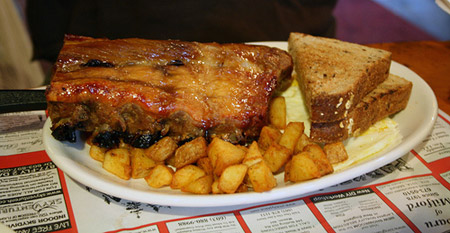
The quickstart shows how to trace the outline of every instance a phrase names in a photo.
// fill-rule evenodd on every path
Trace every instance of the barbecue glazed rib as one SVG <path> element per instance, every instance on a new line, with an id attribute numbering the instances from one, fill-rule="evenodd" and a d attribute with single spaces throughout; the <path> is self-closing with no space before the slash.
<path id="1" fill-rule="evenodd" d="M 217 136 L 235 143 L 242 142 L 257 136 L 260 130 L 267 122 L 268 104 L 272 95 L 282 83 L 291 80 L 292 62 L 290 55 L 279 49 L 262 46 L 239 44 L 227 44 L 148 40 L 134 38 L 113 40 L 68 35 L 58 57 L 50 85 L 47 89 L 48 113 L 52 121 L 53 136 L 60 140 L 76 141 L 73 130 L 85 131 L 93 134 L 94 142 L 104 147 L 114 147 L 120 138 L 131 143 L 134 147 L 147 147 L 151 141 L 165 135 L 171 136 L 181 141 L 200 136 L 212 137 Z"/>

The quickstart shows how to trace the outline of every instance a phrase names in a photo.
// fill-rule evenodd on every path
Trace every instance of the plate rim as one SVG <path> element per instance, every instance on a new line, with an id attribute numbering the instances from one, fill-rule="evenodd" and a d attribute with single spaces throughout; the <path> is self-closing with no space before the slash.
<path id="1" fill-rule="evenodd" d="M 213 194 L 205 195 L 187 194 L 177 190 L 178 193 L 164 193 L 150 188 L 146 191 L 123 185 L 125 181 L 119 179 L 117 182 L 112 182 L 108 179 L 104 179 L 102 175 L 91 175 L 92 171 L 86 166 L 75 161 L 63 154 L 68 151 L 63 149 L 69 143 L 56 141 L 51 135 L 50 124 L 50 117 L 45 123 L 43 131 L 43 139 L 45 150 L 50 158 L 63 172 L 76 181 L 84 185 L 104 193 L 116 196 L 128 200 L 169 206 L 188 207 L 215 207 L 262 203 L 297 196 L 301 196 L 348 180 L 389 163 L 406 154 L 416 146 L 428 135 L 432 128 L 437 117 L 438 110 L 437 101 L 433 91 L 427 83 L 418 75 L 407 67 L 392 60 L 391 68 L 399 69 L 399 72 L 406 72 L 408 77 L 403 77 L 409 80 L 410 75 L 421 87 L 431 104 L 430 111 L 425 117 L 427 121 L 422 125 L 414 130 L 407 139 L 403 138 L 402 142 L 389 151 L 383 154 L 367 160 L 361 163 L 320 178 L 287 186 L 275 188 L 270 191 L 261 193 L 254 192 L 250 192 L 231 194 Z M 288 42 L 268 41 L 266 42 L 253 42 L 250 44 L 258 44 L 281 48 L 286 50 Z"/>

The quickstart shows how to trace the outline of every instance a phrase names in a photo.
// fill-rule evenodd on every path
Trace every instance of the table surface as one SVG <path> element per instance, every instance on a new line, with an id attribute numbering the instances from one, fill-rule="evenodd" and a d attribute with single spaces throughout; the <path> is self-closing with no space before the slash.
<path id="1" fill-rule="evenodd" d="M 392 59 L 397 62 L 404 65 L 416 73 L 429 84 L 436 96 L 439 108 L 448 114 L 450 114 L 450 41 L 415 41 L 413 42 L 398 42 L 392 43 L 370 44 L 367 46 L 379 48 L 392 52 Z"/>

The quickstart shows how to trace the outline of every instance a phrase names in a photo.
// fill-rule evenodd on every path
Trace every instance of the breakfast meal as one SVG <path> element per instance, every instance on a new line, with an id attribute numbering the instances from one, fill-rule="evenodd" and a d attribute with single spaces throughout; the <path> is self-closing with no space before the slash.
<path id="1" fill-rule="evenodd" d="M 152 188 L 168 187 L 195 194 L 229 194 L 249 191 L 264 192 L 273 189 L 280 181 L 295 183 L 318 178 L 327 175 L 364 157 L 395 145 L 401 138 L 395 122 L 386 117 L 405 108 L 411 91 L 411 82 L 389 73 L 390 56 L 388 52 L 336 40 L 316 37 L 293 32 L 289 39 L 289 52 L 261 45 L 202 43 L 171 40 L 118 39 L 114 40 L 68 35 L 56 62 L 51 82 L 46 92 L 52 135 L 56 140 L 73 142 L 84 138 L 89 147 L 89 156 L 100 163 L 103 169 L 124 180 L 142 179 Z M 365 137 L 375 134 L 390 133 L 389 140 L 361 151 L 361 144 L 367 144 Z M 81 131 L 81 137 L 77 138 L 75 131 Z"/>
<path id="2" fill-rule="evenodd" d="M 304 95 L 311 122 L 310 137 L 317 142 L 331 142 L 342 141 L 353 135 L 357 135 L 363 132 L 376 122 L 405 108 L 412 88 L 412 83 L 400 77 L 389 74 L 391 59 L 391 54 L 386 51 L 352 43 L 340 41 L 335 39 L 317 37 L 300 33 L 291 33 L 288 41 L 289 51 L 293 58 L 296 77 Z"/>

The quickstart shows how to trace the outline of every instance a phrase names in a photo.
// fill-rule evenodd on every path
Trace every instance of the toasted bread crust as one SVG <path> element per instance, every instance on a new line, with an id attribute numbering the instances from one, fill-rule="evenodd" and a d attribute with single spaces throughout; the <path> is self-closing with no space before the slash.
<path id="1" fill-rule="evenodd" d="M 412 83 L 398 76 L 391 74 L 385 81 L 361 100 L 353 110 L 349 112 L 348 116 L 343 120 L 334 122 L 322 123 L 312 123 L 311 126 L 310 136 L 313 141 L 323 143 L 328 143 L 345 140 L 351 136 L 356 136 L 362 133 L 376 122 L 388 116 L 398 112 L 406 108 L 412 88 Z"/>
<path id="2" fill-rule="evenodd" d="M 335 122 L 344 119 L 350 110 L 359 103 L 362 98 L 374 89 L 388 77 L 391 59 L 391 53 L 383 50 L 371 48 L 364 46 L 328 38 L 316 37 L 300 33 L 291 33 L 288 42 L 288 49 L 294 61 L 294 68 L 297 74 L 299 84 L 305 96 L 305 100 L 310 114 L 310 118 L 313 123 Z"/>

